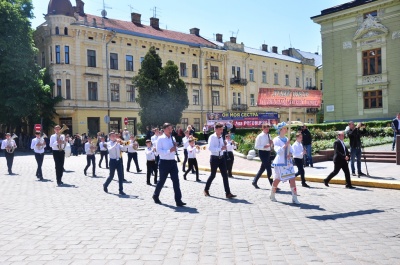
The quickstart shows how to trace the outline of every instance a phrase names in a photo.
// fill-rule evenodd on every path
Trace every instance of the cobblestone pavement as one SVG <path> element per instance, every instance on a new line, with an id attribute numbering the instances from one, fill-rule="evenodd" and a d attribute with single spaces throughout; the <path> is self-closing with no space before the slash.
<path id="1" fill-rule="evenodd" d="M 218 264 L 399 264 L 400 254 L 399 206 L 400 192 L 396 190 L 365 188 L 350 190 L 338 185 L 332 185 L 328 188 L 315 182 L 310 189 L 298 187 L 300 206 L 292 205 L 288 183 L 281 184 L 282 191 L 276 195 L 278 202 L 271 202 L 268 197 L 269 187 L 266 179 L 259 179 L 260 190 L 253 189 L 250 178 L 240 177 L 230 178 L 231 191 L 239 196 L 234 200 L 225 200 L 221 176 L 218 174 L 210 190 L 212 197 L 204 197 L 202 193 L 208 173 L 199 175 L 203 182 L 197 183 L 194 175 L 188 174 L 188 181 L 181 180 L 183 199 L 189 207 L 176 208 L 173 198 L 172 183 L 168 179 L 160 197 L 162 205 L 154 204 L 151 198 L 154 188 L 146 185 L 145 174 L 126 173 L 125 177 L 133 183 L 124 184 L 124 190 L 129 196 L 117 196 L 117 181 L 112 182 L 109 188 L 110 194 L 103 193 L 102 184 L 109 172 L 105 169 L 97 169 L 98 178 L 82 175 L 86 161 L 85 156 L 67 158 L 65 165 L 67 171 L 62 180 L 70 186 L 56 188 L 54 164 L 51 155 L 46 155 L 43 166 L 45 182 L 38 182 L 35 176 L 36 164 L 33 156 L 16 156 L 13 170 L 17 175 L 7 175 L 5 157 L 0 157 L 0 264 Z M 139 157 L 141 167 L 145 173 L 144 153 L 140 150 Z"/>

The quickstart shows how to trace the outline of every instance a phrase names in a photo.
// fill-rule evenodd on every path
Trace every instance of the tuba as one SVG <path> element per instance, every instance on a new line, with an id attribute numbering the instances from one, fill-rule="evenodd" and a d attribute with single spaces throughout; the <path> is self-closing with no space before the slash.
<path id="1" fill-rule="evenodd" d="M 48 138 L 46 134 L 44 132 L 43 134 L 40 138 L 39 143 L 42 144 L 38 146 L 39 151 L 40 150 L 44 148 L 45 146 L 45 140 L 43 139 Z"/>
<path id="2" fill-rule="evenodd" d="M 13 139 L 18 138 L 18 136 L 14 133 L 11 137 L 11 139 L 7 140 L 7 144 L 6 149 L 7 153 L 14 153 L 16 147 L 14 146 L 16 145 L 12 145 L 11 140 L 15 140 Z"/>
<path id="3" fill-rule="evenodd" d="M 57 140 L 58 142 L 61 138 L 61 135 L 63 135 L 63 132 L 69 129 L 64 123 L 63 125 L 59 132 L 57 136 Z M 58 149 L 60 150 L 64 150 L 65 146 L 65 143 L 63 148 L 63 144 L 58 144 Z"/>

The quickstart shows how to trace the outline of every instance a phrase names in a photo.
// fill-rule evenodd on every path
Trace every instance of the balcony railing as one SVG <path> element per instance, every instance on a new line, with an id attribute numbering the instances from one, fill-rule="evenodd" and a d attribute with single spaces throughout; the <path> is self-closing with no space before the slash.
<path id="1" fill-rule="evenodd" d="M 245 78 L 239 78 L 233 77 L 235 78 L 230 78 L 230 84 L 246 85 L 247 85 L 247 79 Z"/>
<path id="2" fill-rule="evenodd" d="M 318 108 L 307 108 L 306 112 L 312 114 L 314 114 L 318 112 L 319 111 Z"/>
<path id="3" fill-rule="evenodd" d="M 248 105 L 246 104 L 232 104 L 232 110 L 245 111 L 248 109 Z"/>

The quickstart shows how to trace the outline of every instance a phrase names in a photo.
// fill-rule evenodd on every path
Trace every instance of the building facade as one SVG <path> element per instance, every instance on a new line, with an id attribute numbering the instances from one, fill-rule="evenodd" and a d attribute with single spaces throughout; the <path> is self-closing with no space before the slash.
<path id="1" fill-rule="evenodd" d="M 388 119 L 392 119 L 400 109 L 400 61 L 399 57 L 400 45 L 400 0 L 359 0 L 323 10 L 319 16 L 312 17 L 313 21 L 321 25 L 322 46 L 324 69 L 323 77 L 324 85 L 323 95 L 325 122 L 354 120 L 358 121 Z"/>
<path id="2" fill-rule="evenodd" d="M 136 102 L 137 90 L 132 84 L 132 78 L 137 74 L 145 55 L 151 46 L 155 47 L 163 62 L 171 60 L 178 66 L 181 77 L 188 89 L 189 107 L 184 111 L 180 125 L 185 127 L 191 123 L 198 131 L 206 121 L 206 113 L 211 112 L 238 111 L 276 111 L 276 109 L 258 108 L 256 104 L 259 87 L 283 87 L 306 88 L 305 77 L 315 84 L 315 65 L 307 65 L 300 60 L 287 55 L 278 54 L 276 46 L 271 53 L 264 45 L 262 50 L 248 48 L 241 44 L 236 44 L 236 37 L 224 43 L 221 34 L 217 34 L 217 41 L 210 41 L 200 36 L 200 30 L 192 27 L 187 34 L 168 30 L 160 29 L 158 18 L 150 18 L 150 25 L 141 24 L 141 14 L 131 13 L 131 22 L 85 14 L 83 1 L 77 0 L 74 7 L 69 0 L 50 0 L 45 20 L 35 31 L 34 40 L 38 51 L 38 63 L 47 68 L 54 83 L 53 96 L 62 96 L 64 100 L 56 106 L 58 116 L 54 122 L 67 125 L 70 129 L 70 133 L 88 133 L 92 135 L 99 131 L 118 130 L 126 126 L 123 123 L 125 116 L 129 120 L 127 128 L 137 134 L 136 124 L 140 122 L 138 114 L 140 107 Z M 303 109 L 298 109 L 294 112 L 294 119 L 304 121 L 315 121 L 315 115 Z M 281 120 L 287 120 L 288 110 L 280 109 Z"/>

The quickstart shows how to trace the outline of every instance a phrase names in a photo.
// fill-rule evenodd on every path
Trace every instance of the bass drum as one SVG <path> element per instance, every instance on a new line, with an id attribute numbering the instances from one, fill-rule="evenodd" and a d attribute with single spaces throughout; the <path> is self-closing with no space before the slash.
<path id="1" fill-rule="evenodd" d="M 69 143 L 67 143 L 65 149 L 64 148 L 65 153 L 65 157 L 70 157 L 71 153 L 71 147 Z"/>

